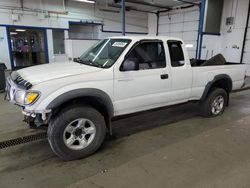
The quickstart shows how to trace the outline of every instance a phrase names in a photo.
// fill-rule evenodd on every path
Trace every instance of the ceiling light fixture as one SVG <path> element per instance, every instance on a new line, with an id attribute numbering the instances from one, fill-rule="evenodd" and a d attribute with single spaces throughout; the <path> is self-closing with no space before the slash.
<path id="1" fill-rule="evenodd" d="M 189 0 L 174 0 L 172 1 L 183 3 L 194 5 L 199 5 L 199 3 L 193 2 L 192 2 Z"/>
<path id="2" fill-rule="evenodd" d="M 185 47 L 188 48 L 193 48 L 195 46 L 192 44 L 186 44 Z"/>
<path id="3" fill-rule="evenodd" d="M 25 32 L 27 30 L 23 29 L 16 29 L 17 32 Z"/>
<path id="4" fill-rule="evenodd" d="M 17 35 L 19 33 L 15 32 L 10 32 L 10 35 Z"/>
<path id="5" fill-rule="evenodd" d="M 74 0 L 74 1 L 86 3 L 90 3 L 93 4 L 97 2 L 94 0 Z"/>

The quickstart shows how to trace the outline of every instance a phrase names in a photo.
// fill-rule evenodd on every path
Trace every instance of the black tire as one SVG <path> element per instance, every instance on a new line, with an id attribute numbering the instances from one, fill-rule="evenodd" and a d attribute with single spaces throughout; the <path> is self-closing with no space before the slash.
<path id="1" fill-rule="evenodd" d="M 209 93 L 205 100 L 201 102 L 200 107 L 200 115 L 204 117 L 215 117 L 221 115 L 223 113 L 228 102 L 228 94 L 224 89 L 220 88 L 213 88 Z M 212 105 L 217 96 L 222 96 L 224 100 L 223 108 L 221 110 L 218 114 L 213 114 L 212 109 Z"/>
<path id="2" fill-rule="evenodd" d="M 102 144 L 105 138 L 106 132 L 106 127 L 104 118 L 98 111 L 93 108 L 89 106 L 72 106 L 63 110 L 49 123 L 48 132 L 48 140 L 51 147 L 55 154 L 65 161 L 75 160 L 83 158 L 88 156 L 92 154 L 97 151 Z M 88 146 L 80 150 L 75 150 L 70 148 L 65 144 L 64 139 L 64 131 L 67 126 L 73 121 L 80 118 L 85 118 L 91 120 L 95 126 L 96 130 L 94 139 Z"/>

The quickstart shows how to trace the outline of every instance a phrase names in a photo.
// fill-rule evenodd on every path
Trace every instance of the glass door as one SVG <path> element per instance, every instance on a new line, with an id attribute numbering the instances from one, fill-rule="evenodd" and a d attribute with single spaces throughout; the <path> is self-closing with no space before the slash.
<path id="1" fill-rule="evenodd" d="M 41 29 L 25 28 L 26 29 L 21 28 L 11 27 L 9 29 L 9 33 L 11 45 L 11 52 L 13 64 L 13 68 L 16 69 L 42 64 L 46 63 L 46 58 L 45 37 L 45 31 Z"/>

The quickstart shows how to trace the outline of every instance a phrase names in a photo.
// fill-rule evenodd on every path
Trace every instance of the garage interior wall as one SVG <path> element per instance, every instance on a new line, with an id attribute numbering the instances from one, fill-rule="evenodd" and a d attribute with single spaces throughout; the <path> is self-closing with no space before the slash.
<path id="1" fill-rule="evenodd" d="M 9 49 L 6 30 L 6 25 L 16 25 L 36 27 L 46 27 L 47 37 L 49 62 L 62 61 L 78 56 L 98 40 L 77 40 L 69 39 L 68 35 L 69 21 L 76 22 L 84 21 L 103 23 L 103 29 L 110 31 L 120 31 L 121 27 L 120 14 L 118 13 L 100 11 L 99 8 L 105 6 L 100 4 L 95 5 L 71 1 L 67 1 L 66 7 L 63 6 L 63 0 L 56 0 L 52 1 L 48 0 L 39 1 L 25 0 L 23 6 L 29 9 L 25 11 L 20 9 L 20 0 L 2 0 L 0 3 L 0 47 L 1 49 L 0 62 L 5 62 L 9 70 L 11 67 Z M 249 0 L 224 0 L 220 34 L 218 35 L 203 35 L 202 59 L 208 59 L 218 53 L 222 53 L 225 57 L 227 61 L 236 62 L 240 62 L 248 10 Z M 182 38 L 188 45 L 193 47 L 188 49 L 190 58 L 194 58 L 196 54 L 199 16 L 199 7 L 193 7 L 188 9 L 176 10 L 160 14 L 159 23 L 159 35 L 173 36 Z M 148 33 L 155 36 L 157 25 L 157 18 L 155 14 L 151 14 L 141 13 L 133 11 L 126 12 L 126 31 L 134 32 Z M 65 29 L 65 54 L 54 54 L 53 45 L 53 38 L 52 29 L 57 28 Z M 248 28 L 245 50 L 242 62 L 248 64 L 248 75 L 250 75 L 250 31 Z M 110 32 L 103 32 L 99 31 L 98 39 L 104 38 L 110 36 L 120 35 L 120 33 Z M 234 17 L 234 21 L 232 25 L 226 25 L 226 21 L 228 17 Z M 65 14 L 66 10 L 69 13 Z"/>
<path id="2" fill-rule="evenodd" d="M 191 8 L 180 10 L 176 10 L 165 13 L 161 13 L 159 17 L 159 35 L 170 36 L 175 37 L 182 38 L 187 45 L 188 43 L 188 50 L 190 59 L 191 58 L 195 58 L 196 56 L 197 43 L 198 33 L 199 18 L 200 12 L 199 14 L 199 9 L 197 6 Z"/>
<path id="3" fill-rule="evenodd" d="M 110 31 L 121 31 L 120 13 L 99 11 L 99 7 L 105 6 L 101 4 L 91 4 L 71 1 L 67 1 L 66 6 L 63 6 L 63 0 L 45 0 L 41 1 L 25 0 L 23 6 L 26 10 L 24 11 L 20 9 L 20 0 L 2 0 L 0 3 L 0 47 L 1 51 L 0 62 L 4 62 L 9 69 L 11 69 L 10 57 L 6 31 L 6 25 L 15 25 L 47 28 L 47 38 L 48 48 L 49 62 L 60 61 L 71 58 L 80 53 L 82 46 L 84 46 L 83 52 L 96 41 L 90 40 L 69 40 L 68 35 L 69 21 L 76 22 L 96 22 L 105 24 L 102 29 Z M 148 18 L 147 14 L 133 11 L 129 11 L 129 14 L 126 14 L 126 31 L 146 33 L 148 32 Z M 52 29 L 57 28 L 65 29 L 65 54 L 53 54 L 53 40 Z M 110 36 L 119 35 L 121 33 L 103 32 L 100 31 L 99 35 L 99 39 Z M 75 49 L 79 50 L 75 53 Z"/>
<path id="4" fill-rule="evenodd" d="M 246 64 L 247 66 L 247 75 L 249 75 L 250 77 L 250 21 L 248 24 L 246 39 L 245 44 L 245 48 L 244 50 L 242 62 Z M 250 15 L 248 15 L 249 16 L 250 18 Z"/>
<path id="5" fill-rule="evenodd" d="M 217 54 L 222 53 L 225 57 L 227 61 L 232 62 L 236 62 L 240 63 L 240 61 L 243 45 L 244 35 L 248 13 L 249 0 L 225 0 L 223 6 L 220 34 L 219 32 L 218 35 L 203 34 L 203 40 L 201 58 L 204 59 L 208 59 Z M 194 58 L 197 46 L 198 25 L 199 19 L 199 7 L 193 8 L 195 7 L 188 9 L 171 11 L 166 13 L 161 13 L 159 21 L 159 35 L 173 36 L 182 38 L 186 44 L 192 44 L 194 48 L 188 49 L 191 58 Z M 246 41 L 245 52 L 243 58 L 243 63 L 246 63 L 248 67 L 248 75 L 250 75 L 250 31 L 249 29 Z M 149 20 L 148 18 L 149 26 L 149 34 L 153 36 L 156 32 L 156 22 L 157 18 L 154 14 L 149 14 Z M 234 21 L 232 25 L 227 25 L 226 21 L 228 17 L 234 17 Z"/>
<path id="6" fill-rule="evenodd" d="M 209 59 L 214 55 L 218 53 L 222 53 L 225 57 L 227 61 L 232 62 L 240 62 L 243 45 L 245 29 L 247 20 L 248 12 L 249 0 L 225 0 L 224 3 L 222 16 L 220 34 L 216 36 L 216 35 L 203 35 L 202 55 L 202 59 Z M 226 21 L 228 17 L 233 17 L 234 21 L 232 25 L 226 25 Z M 246 44 L 246 51 L 248 50 Z M 249 63 L 246 61 L 246 59 L 244 63 Z"/>

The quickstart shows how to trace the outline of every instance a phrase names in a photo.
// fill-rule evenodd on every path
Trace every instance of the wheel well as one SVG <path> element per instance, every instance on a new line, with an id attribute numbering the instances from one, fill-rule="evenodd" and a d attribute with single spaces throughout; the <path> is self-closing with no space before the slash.
<path id="1" fill-rule="evenodd" d="M 52 110 L 53 114 L 52 117 L 56 116 L 59 113 L 64 109 L 70 106 L 75 105 L 88 105 L 94 108 L 102 114 L 105 119 L 106 125 L 109 131 L 110 131 L 110 120 L 112 117 L 112 113 L 111 115 L 108 108 L 105 104 L 100 98 L 96 97 L 88 96 L 84 96 L 86 97 L 80 97 L 71 99 L 64 102 Z"/>
<path id="2" fill-rule="evenodd" d="M 224 89 L 227 93 L 230 93 L 232 89 L 232 84 L 231 80 L 230 80 L 226 78 L 222 79 L 220 79 L 214 82 L 212 85 L 210 90 L 213 88 L 220 88 Z"/>
<path id="3" fill-rule="evenodd" d="M 228 96 L 227 105 L 229 104 L 229 94 L 232 90 L 232 82 L 230 78 L 224 77 L 225 78 L 220 78 L 208 84 L 205 89 L 203 95 L 201 99 L 201 101 L 204 101 L 211 91 L 213 91 L 213 89 L 217 88 L 221 88 L 225 90 L 226 91 Z"/>

